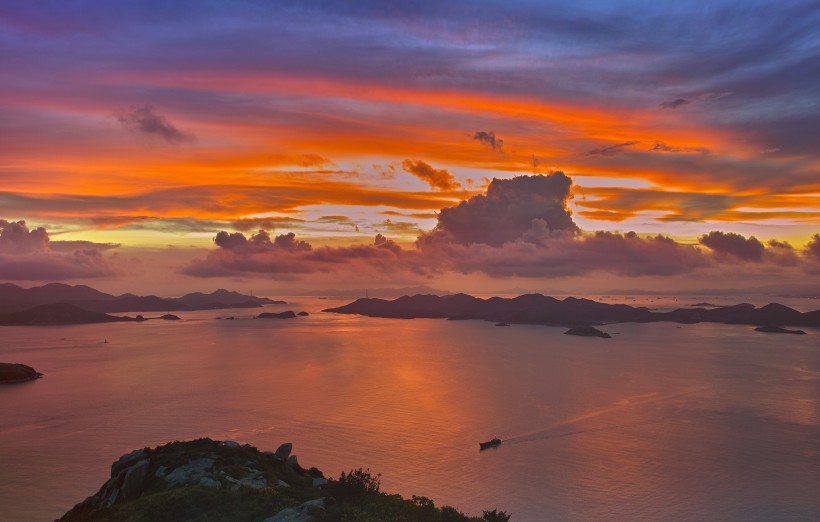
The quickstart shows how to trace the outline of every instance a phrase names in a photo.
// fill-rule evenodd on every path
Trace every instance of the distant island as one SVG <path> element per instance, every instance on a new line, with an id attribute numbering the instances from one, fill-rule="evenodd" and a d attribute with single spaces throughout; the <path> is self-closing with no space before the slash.
<path id="1" fill-rule="evenodd" d="M 762 326 L 771 325 L 794 326 L 820 326 L 820 310 L 804 313 L 775 302 L 759 308 L 746 303 L 712 308 L 682 308 L 669 312 L 654 312 L 645 307 L 635 307 L 623 304 L 608 304 L 591 300 L 569 297 L 562 300 L 539 294 L 528 294 L 513 298 L 494 297 L 483 299 L 464 294 L 455 294 L 446 296 L 425 295 L 405 296 L 391 301 L 373 298 L 357 300 L 341 307 L 329 308 L 323 311 L 344 314 L 358 314 L 372 317 L 412 319 L 417 318 L 444 318 L 452 320 L 474 319 L 515 324 L 537 324 L 568 327 L 591 326 L 596 324 L 629 322 L 642 323 L 666 321 L 687 324 L 706 322 Z"/>
<path id="2" fill-rule="evenodd" d="M 154 295 L 140 296 L 128 293 L 117 296 L 105 293 L 84 285 L 75 286 L 57 283 L 26 289 L 10 283 L 2 283 L 0 287 L 0 314 L 25 310 L 35 306 L 60 303 L 71 304 L 88 311 L 106 313 L 187 311 L 238 308 L 257 308 L 267 305 L 287 304 L 283 301 L 273 300 L 266 297 L 256 297 L 222 289 L 217 290 L 209 294 L 197 292 L 187 294 L 177 298 L 162 298 Z"/>
<path id="3" fill-rule="evenodd" d="M 44 375 L 31 367 L 23 364 L 13 363 L 0 363 L 0 384 L 12 384 L 26 382 L 38 379 Z"/>
<path id="4" fill-rule="evenodd" d="M 791 334 L 801 335 L 805 335 L 807 333 L 802 330 L 790 330 L 779 327 L 773 326 L 764 326 L 755 328 L 756 331 L 766 333 Z"/>
<path id="5" fill-rule="evenodd" d="M 64 303 L 55 303 L 36 306 L 22 311 L 4 314 L 0 314 L 0 326 L 33 326 L 66 325 L 120 322 L 137 322 L 146 320 L 140 316 L 134 317 L 127 317 L 113 316 L 108 314 L 86 310 L 72 304 Z"/>
<path id="6" fill-rule="evenodd" d="M 186 520 L 276 522 L 362 520 L 401 520 L 425 522 L 506 522 L 511 516 L 498 510 L 484 511 L 482 517 L 469 517 L 451 506 L 436 507 L 432 499 L 417 496 L 407 499 L 380 491 L 380 475 L 372 475 L 368 470 L 360 469 L 341 474 L 338 479 L 326 478 L 318 468 L 305 469 L 300 466 L 290 443 L 282 444 L 275 452 L 259 450 L 249 445 L 230 441 L 218 442 L 207 438 L 184 442 L 174 442 L 151 449 L 138 449 L 121 457 L 111 465 L 110 477 L 97 492 L 70 510 L 59 521 L 66 522 L 142 520 Z"/>

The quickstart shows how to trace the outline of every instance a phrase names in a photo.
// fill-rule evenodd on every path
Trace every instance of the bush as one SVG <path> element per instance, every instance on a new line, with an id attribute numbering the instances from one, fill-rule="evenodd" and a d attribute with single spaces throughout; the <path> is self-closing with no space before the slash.
<path id="1" fill-rule="evenodd" d="M 358 501 L 377 495 L 380 490 L 380 480 L 381 474 L 371 475 L 369 469 L 358 468 L 347 473 L 342 472 L 339 478 L 333 485 L 333 495 L 339 502 Z"/>
<path id="2" fill-rule="evenodd" d="M 488 522 L 508 522 L 512 515 L 505 512 L 494 509 L 491 511 L 483 511 L 483 519 Z"/>

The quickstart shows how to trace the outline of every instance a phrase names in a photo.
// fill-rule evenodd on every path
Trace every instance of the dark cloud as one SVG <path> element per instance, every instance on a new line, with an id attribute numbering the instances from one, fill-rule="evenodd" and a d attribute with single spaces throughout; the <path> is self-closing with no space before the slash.
<path id="1" fill-rule="evenodd" d="M 66 251 L 63 245 L 53 250 L 48 233 L 42 226 L 31 231 L 24 221 L 12 222 L 0 219 L 0 278 L 8 280 L 50 281 L 68 279 L 90 278 L 113 275 L 115 271 L 101 252 L 104 248 L 90 242 L 81 242 L 85 248 L 77 248 L 72 251 Z M 83 243 L 88 243 L 91 247 Z"/>
<path id="2" fill-rule="evenodd" d="M 730 255 L 742 260 L 749 261 L 762 261 L 765 251 L 765 245 L 753 236 L 747 238 L 739 234 L 728 232 L 713 231 L 700 237 L 698 241 L 712 250 L 717 253 Z"/>
<path id="3" fill-rule="evenodd" d="M 598 232 L 590 234 L 554 234 L 537 239 L 544 231 L 539 229 L 542 225 L 534 223 L 533 231 L 520 240 L 495 247 L 484 244 L 467 245 L 448 243 L 439 243 L 424 245 L 425 252 L 438 257 L 449 269 L 464 273 L 481 272 L 493 277 L 568 277 L 584 275 L 598 271 L 633 277 L 652 275 L 659 276 L 668 276 L 686 273 L 711 265 L 710 259 L 697 249 L 687 245 L 682 245 L 664 236 L 641 238 L 634 233 L 620 234 L 608 232 Z"/>
<path id="4" fill-rule="evenodd" d="M 461 189 L 461 185 L 455 180 L 454 176 L 444 169 L 438 170 L 423 161 L 419 160 L 415 161 L 407 159 L 402 162 L 402 168 L 407 172 L 417 177 L 423 181 L 429 184 L 432 188 L 445 191 Z"/>
<path id="5" fill-rule="evenodd" d="M 611 156 L 618 154 L 622 152 L 627 148 L 631 147 L 640 143 L 640 140 L 631 140 L 629 141 L 605 147 L 595 149 L 591 150 L 586 153 L 588 155 Z"/>
<path id="6" fill-rule="evenodd" d="M 814 234 L 806 246 L 804 252 L 807 257 L 814 260 L 816 262 L 820 262 L 820 234 Z"/>
<path id="7" fill-rule="evenodd" d="M 281 226 L 289 227 L 298 226 L 305 221 L 297 218 L 284 217 L 250 218 L 245 218 L 236 220 L 231 223 L 232 228 L 238 231 L 245 232 L 262 229 L 269 230 L 273 230 Z"/>
<path id="8" fill-rule="evenodd" d="M 691 101 L 686 99 L 678 98 L 673 100 L 665 101 L 659 104 L 659 107 L 666 109 L 675 109 L 681 106 L 691 103 Z"/>
<path id="9" fill-rule="evenodd" d="M 293 233 L 278 235 L 272 241 L 268 233 L 262 230 L 248 237 L 240 233 L 230 233 L 222 231 L 215 236 L 215 243 L 219 248 L 208 253 L 205 258 L 194 260 L 182 268 L 183 273 L 198 277 L 230 276 L 245 273 L 262 273 L 290 277 L 300 274 L 340 271 L 368 271 L 379 270 L 397 272 L 405 269 L 419 272 L 418 263 L 409 263 L 407 258 L 416 257 L 414 252 L 404 251 L 394 242 L 379 234 L 372 244 L 341 247 L 315 247 L 302 240 L 298 240 Z"/>
<path id="10" fill-rule="evenodd" d="M 387 219 L 376 225 L 376 229 L 383 228 L 395 234 L 405 235 L 417 235 L 421 233 L 421 231 L 417 223 L 398 221 L 392 221 L 391 219 Z"/>
<path id="11" fill-rule="evenodd" d="M 473 139 L 474 139 L 482 143 L 492 150 L 495 151 L 502 152 L 503 148 L 504 142 L 500 137 L 497 137 L 493 131 L 478 131 L 473 135 Z"/>
<path id="12" fill-rule="evenodd" d="M 565 204 L 570 197 L 571 179 L 559 171 L 549 175 L 521 176 L 510 179 L 493 179 L 487 188 L 486 194 L 477 195 L 456 206 L 442 209 L 438 216 L 438 223 L 434 231 L 420 239 L 424 241 L 445 241 L 465 244 L 478 243 L 498 246 L 518 239 L 530 229 L 534 219 L 542 219 L 549 231 L 575 231 L 576 227 Z"/>
<path id="13" fill-rule="evenodd" d="M 116 116 L 118 121 L 126 128 L 146 135 L 159 137 L 170 143 L 179 143 L 195 141 L 195 136 L 181 131 L 164 116 L 156 112 L 155 108 L 151 104 L 138 107 L 132 107 L 127 110 L 120 113 Z"/>

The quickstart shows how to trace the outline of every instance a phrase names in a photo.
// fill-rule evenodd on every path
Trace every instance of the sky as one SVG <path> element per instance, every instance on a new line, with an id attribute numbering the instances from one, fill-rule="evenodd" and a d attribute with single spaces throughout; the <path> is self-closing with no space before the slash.
<path id="1" fill-rule="evenodd" d="M 175 1 L 0 1 L 0 280 L 30 286 L 53 280 L 80 283 L 110 290 L 165 294 L 224 287 L 280 293 L 329 288 L 423 285 L 474 292 L 520 287 L 548 291 L 605 291 L 612 288 L 670 289 L 812 284 L 820 273 L 820 27 L 818 2 L 448 1 L 369 2 Z"/>

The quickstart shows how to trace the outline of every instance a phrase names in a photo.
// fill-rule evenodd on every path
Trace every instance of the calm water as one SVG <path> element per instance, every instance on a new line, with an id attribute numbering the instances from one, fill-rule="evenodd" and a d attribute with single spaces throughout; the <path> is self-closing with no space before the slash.
<path id="1" fill-rule="evenodd" d="M 114 459 L 135 448 L 203 436 L 247 442 L 266 450 L 291 440 L 303 466 L 316 466 L 330 474 L 363 466 L 382 473 L 383 490 L 424 495 L 474 514 L 496 507 L 513 513 L 513 521 L 548 520 L 819 520 L 820 511 L 820 330 L 801 337 L 759 334 L 744 326 L 651 324 L 606 326 L 612 340 L 562 336 L 563 329 L 532 326 L 499 327 L 479 321 L 393 320 L 315 313 L 337 301 L 304 299 L 291 308 L 313 313 L 296 321 L 254 320 L 240 313 L 235 321 L 215 321 L 220 312 L 182 313 L 183 321 L 38 328 L 0 328 L 0 361 L 28 363 L 47 375 L 37 382 L 0 388 L 0 520 L 52 520 L 101 486 Z M 480 453 L 477 443 L 497 435 L 507 440 L 501 447 Z"/>

